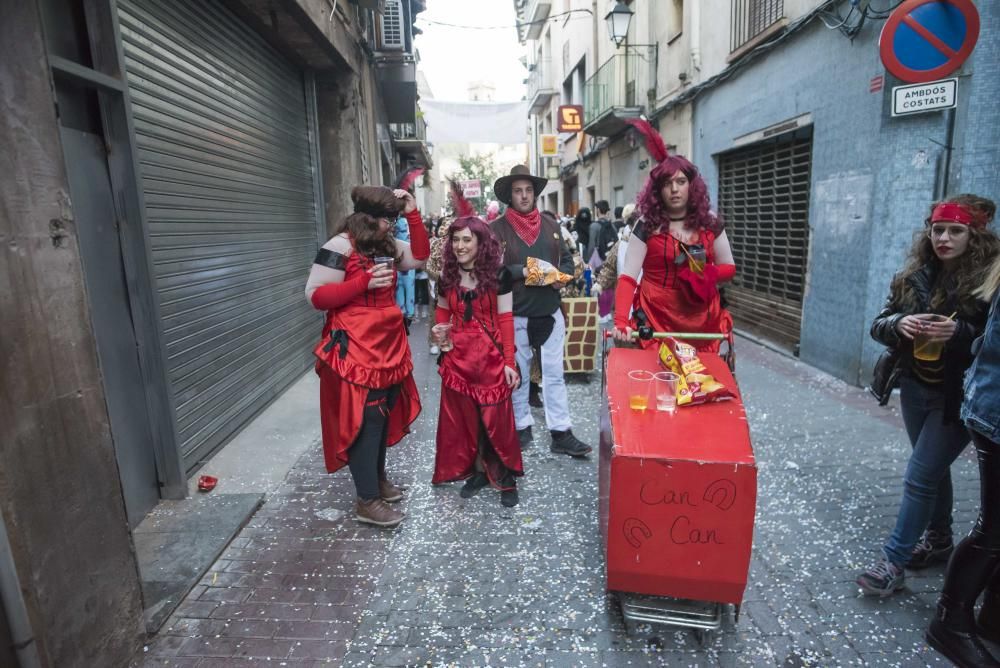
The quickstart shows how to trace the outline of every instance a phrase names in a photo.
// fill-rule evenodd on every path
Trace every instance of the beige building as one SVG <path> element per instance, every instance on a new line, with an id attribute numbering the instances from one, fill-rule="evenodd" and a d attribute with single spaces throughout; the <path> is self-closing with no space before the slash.
<path id="1" fill-rule="evenodd" d="M 637 133 L 630 132 L 624 119 L 645 116 L 657 126 L 670 150 L 687 156 L 693 153 L 691 104 L 699 86 L 820 3 L 814 0 L 513 0 L 520 24 L 519 36 L 528 49 L 527 103 L 529 112 L 529 151 L 533 170 L 551 179 L 540 204 L 548 209 L 569 215 L 604 198 L 614 207 L 632 201 L 649 173 L 650 159 Z M 557 133 L 557 116 L 560 105 L 583 105 L 583 132 Z M 619 43 L 612 39 L 608 18 L 612 13 L 631 14 L 627 32 L 619 32 Z M 542 135 L 557 135 L 557 156 L 541 156 Z"/>

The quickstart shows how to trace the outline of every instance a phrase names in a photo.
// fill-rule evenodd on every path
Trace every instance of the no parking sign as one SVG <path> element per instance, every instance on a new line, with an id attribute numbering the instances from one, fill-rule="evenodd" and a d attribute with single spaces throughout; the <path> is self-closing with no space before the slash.
<path id="1" fill-rule="evenodd" d="M 907 0 L 892 13 L 883 28 L 879 42 L 881 58 L 887 70 L 902 81 L 913 83 L 925 83 L 946 77 L 959 68 L 973 51 L 979 34 L 980 24 L 978 11 L 971 0 Z"/>

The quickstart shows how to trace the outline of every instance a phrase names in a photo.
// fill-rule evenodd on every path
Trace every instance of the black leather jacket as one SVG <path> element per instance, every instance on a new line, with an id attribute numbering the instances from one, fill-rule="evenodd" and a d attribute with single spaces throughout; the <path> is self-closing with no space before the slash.
<path id="1" fill-rule="evenodd" d="M 904 305 L 900 303 L 899 295 L 890 294 L 884 306 L 871 325 L 870 334 L 878 342 L 900 351 L 900 362 L 902 373 L 911 377 L 912 341 L 899 335 L 896 326 L 905 315 L 936 312 L 946 316 L 958 310 L 958 300 L 956 295 L 948 293 L 944 302 L 935 311 L 930 308 L 931 295 L 937 276 L 937 269 L 932 265 L 927 265 L 906 279 L 916 298 L 916 303 Z M 971 350 L 973 340 L 983 332 L 988 312 L 988 304 L 978 303 L 979 307 L 972 316 L 959 314 L 955 319 L 957 324 L 955 332 L 944 348 L 945 376 L 941 389 L 945 394 L 945 422 L 957 421 L 963 397 L 962 384 L 963 375 L 974 359 Z"/>

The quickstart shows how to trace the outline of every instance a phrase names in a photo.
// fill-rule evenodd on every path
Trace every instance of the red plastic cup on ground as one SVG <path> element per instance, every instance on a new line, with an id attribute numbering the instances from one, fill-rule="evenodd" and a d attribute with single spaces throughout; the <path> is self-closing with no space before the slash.
<path id="1" fill-rule="evenodd" d="M 212 476 L 204 475 L 199 477 L 198 486 L 199 491 L 204 492 L 210 492 L 215 488 L 218 482 L 218 478 Z"/>

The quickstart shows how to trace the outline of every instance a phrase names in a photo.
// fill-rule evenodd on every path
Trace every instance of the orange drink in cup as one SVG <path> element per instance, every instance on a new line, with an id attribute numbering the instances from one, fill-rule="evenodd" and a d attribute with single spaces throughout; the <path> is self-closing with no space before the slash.
<path id="1" fill-rule="evenodd" d="M 652 372 L 641 370 L 635 370 L 629 372 L 628 376 L 629 380 L 629 406 L 631 410 L 643 412 L 648 408 L 652 382 L 654 378 Z"/>
<path id="2" fill-rule="evenodd" d="M 945 340 L 931 340 L 927 335 L 918 333 L 914 335 L 913 344 L 913 354 L 915 358 L 924 361 L 936 361 L 940 359 L 945 344 Z M 943 322 L 950 319 L 940 315 L 927 315 L 920 319 L 930 322 Z"/>

